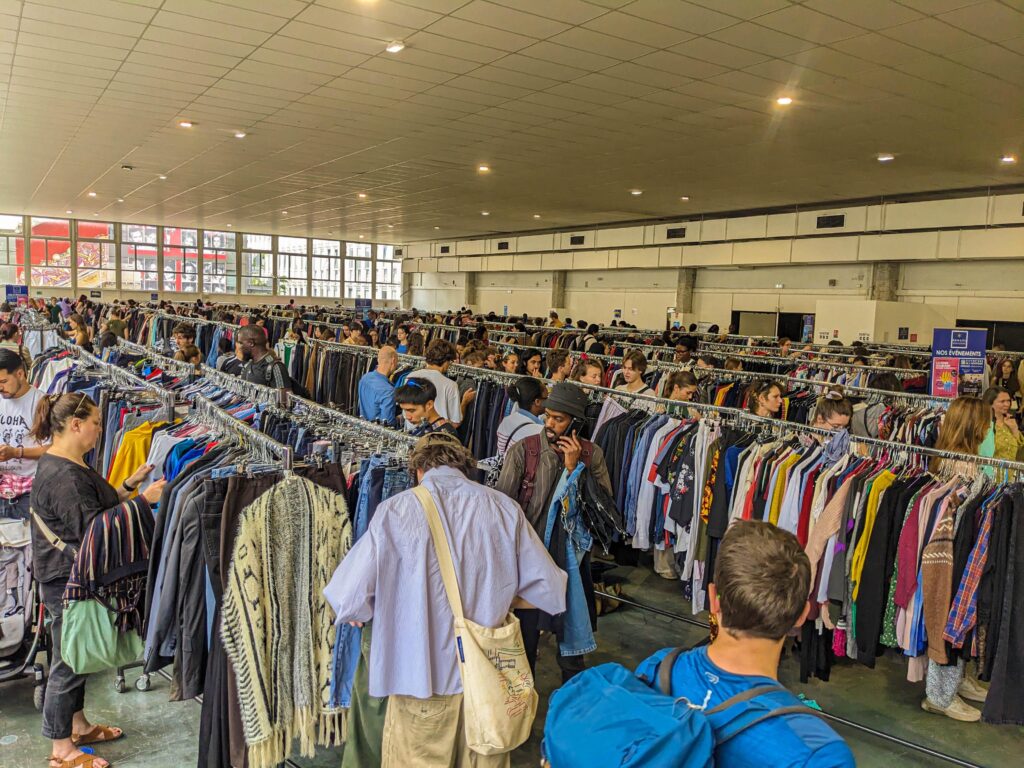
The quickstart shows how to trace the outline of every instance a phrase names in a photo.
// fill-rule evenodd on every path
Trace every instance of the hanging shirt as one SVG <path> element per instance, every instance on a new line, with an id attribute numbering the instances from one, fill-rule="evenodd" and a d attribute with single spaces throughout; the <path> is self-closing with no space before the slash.
<path id="1" fill-rule="evenodd" d="M 544 431 L 543 422 L 541 418 L 515 404 L 511 413 L 502 420 L 498 427 L 497 434 L 497 455 L 504 456 L 508 448 L 520 440 L 534 434 L 539 434 Z"/>

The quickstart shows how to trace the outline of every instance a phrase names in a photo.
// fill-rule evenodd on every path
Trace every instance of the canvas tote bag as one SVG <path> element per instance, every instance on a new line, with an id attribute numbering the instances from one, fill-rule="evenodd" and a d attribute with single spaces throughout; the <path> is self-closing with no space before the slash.
<path id="1" fill-rule="evenodd" d="M 463 703 L 466 739 L 470 749 L 485 756 L 509 752 L 528 740 L 537 710 L 538 697 L 525 651 L 519 621 L 510 611 L 500 626 L 493 628 L 484 627 L 465 618 L 450 548 L 435 502 L 427 489 L 421 486 L 413 490 L 425 511 L 446 592 L 454 618 L 454 628 L 464 695 Z"/>

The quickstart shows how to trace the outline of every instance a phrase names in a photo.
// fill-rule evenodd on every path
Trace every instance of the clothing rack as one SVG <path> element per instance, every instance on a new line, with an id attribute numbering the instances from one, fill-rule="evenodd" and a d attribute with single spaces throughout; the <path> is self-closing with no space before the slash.
<path id="1" fill-rule="evenodd" d="M 330 350 L 346 352 L 366 357 L 377 357 L 379 350 L 373 347 L 365 347 L 358 345 L 345 344 L 338 342 L 311 338 L 307 338 L 307 343 L 316 345 L 320 345 Z M 423 357 L 401 353 L 397 353 L 399 362 L 407 364 L 421 364 L 423 361 Z"/>
<path id="2" fill-rule="evenodd" d="M 416 437 L 401 430 L 367 421 L 357 416 L 350 415 L 307 399 L 292 395 L 288 399 L 289 409 L 294 410 L 296 405 L 311 415 L 318 416 L 335 423 L 326 425 L 328 429 L 344 434 L 342 427 L 378 437 L 383 443 L 405 447 L 410 447 L 416 443 Z"/>
<path id="3" fill-rule="evenodd" d="M 106 362 L 67 340 L 62 339 L 58 341 L 60 347 L 68 351 L 89 367 L 95 369 L 103 376 L 108 378 L 116 384 L 127 389 L 143 389 L 154 396 L 161 404 L 161 408 L 164 420 L 173 421 L 175 417 L 175 397 L 174 393 L 154 383 L 137 376 L 131 372 L 110 363 Z"/>
<path id="4" fill-rule="evenodd" d="M 205 318 L 197 317 L 190 315 L 186 316 L 168 313 L 161 310 L 155 310 L 152 314 L 157 317 L 173 320 L 189 324 L 198 324 L 221 327 L 228 330 L 235 331 L 239 330 L 243 326 L 226 322 L 226 321 L 209 320 Z"/>
<path id="5" fill-rule="evenodd" d="M 152 349 L 123 339 L 118 339 L 118 347 L 147 358 L 159 362 L 160 366 L 176 375 L 190 377 L 196 374 L 196 367 L 189 363 L 175 359 L 166 355 L 159 353 Z"/>
<path id="6" fill-rule="evenodd" d="M 780 432 L 792 432 L 823 437 L 833 437 L 837 432 L 774 418 L 758 416 L 744 410 L 689 401 L 675 401 L 654 395 L 634 393 L 578 382 L 573 382 L 583 389 L 597 394 L 660 405 L 668 409 L 679 408 L 714 414 L 734 423 L 750 422 Z M 1024 462 L 972 455 L 907 444 L 898 444 L 875 438 L 850 436 L 851 444 L 858 444 L 895 453 L 919 455 L 993 467 L 1012 473 L 1024 476 Z M 510 383 L 526 376 L 459 365 L 452 365 L 451 370 L 479 380 L 490 380 L 505 383 Z"/>
<path id="7" fill-rule="evenodd" d="M 288 393 L 271 387 L 246 381 L 240 377 L 225 373 L 203 364 L 200 368 L 203 378 L 211 383 L 248 399 L 256 404 L 269 405 L 275 404 L 279 405 L 287 403 Z"/>
<path id="8" fill-rule="evenodd" d="M 248 442 L 258 446 L 279 459 L 283 469 L 287 472 L 291 471 L 293 464 L 293 453 L 292 448 L 280 443 L 221 409 L 211 400 L 201 395 L 195 395 L 192 401 L 192 415 L 197 417 L 202 422 L 213 425 L 217 429 L 237 435 L 243 443 Z"/>

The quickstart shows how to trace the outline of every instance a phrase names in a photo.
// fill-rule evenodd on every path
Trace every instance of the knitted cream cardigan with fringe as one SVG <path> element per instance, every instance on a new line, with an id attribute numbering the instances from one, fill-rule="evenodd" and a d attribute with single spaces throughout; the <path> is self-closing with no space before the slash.
<path id="1" fill-rule="evenodd" d="M 327 746 L 341 744 L 346 738 L 346 710 L 329 708 L 330 684 L 336 630 L 323 591 L 337 566 L 351 546 L 352 528 L 343 496 L 294 475 L 278 483 L 243 510 L 231 560 L 222 611 L 222 635 L 227 655 L 235 671 L 250 768 L 272 768 L 287 759 L 297 738 L 302 756 L 313 757 L 316 744 Z"/>

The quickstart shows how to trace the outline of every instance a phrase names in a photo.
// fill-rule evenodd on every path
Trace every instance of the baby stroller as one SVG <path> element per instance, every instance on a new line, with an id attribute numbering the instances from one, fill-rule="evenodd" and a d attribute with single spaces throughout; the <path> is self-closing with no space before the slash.
<path id="1" fill-rule="evenodd" d="M 35 662 L 39 651 L 48 651 L 47 640 L 44 628 L 44 608 L 30 570 L 31 552 L 31 539 L 28 521 L 0 517 L 0 683 L 31 676 L 34 680 L 33 703 L 37 710 L 42 711 L 45 692 L 46 678 L 42 664 Z"/>

